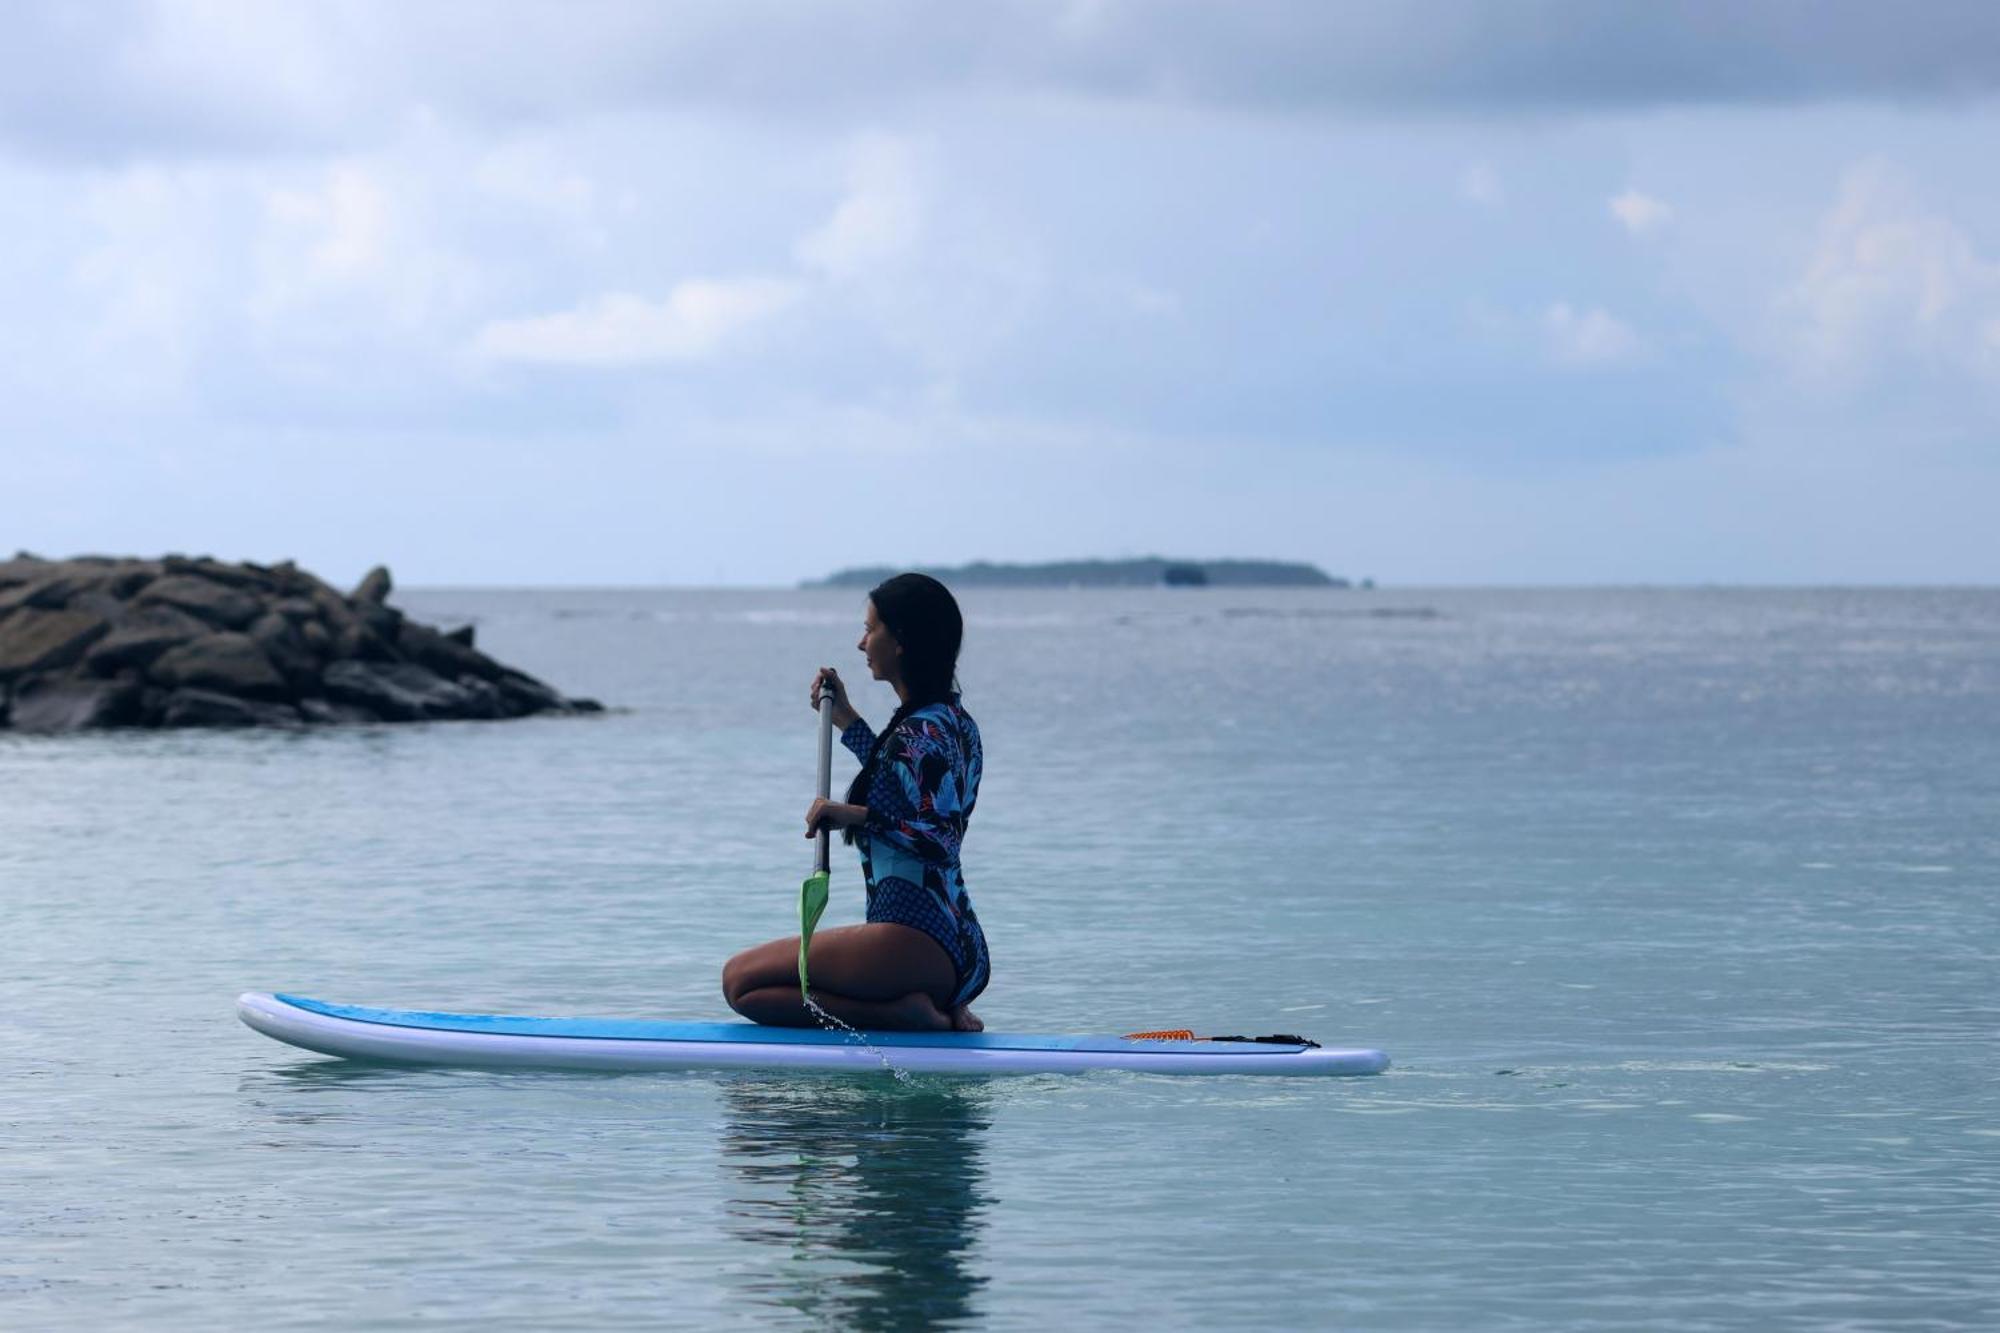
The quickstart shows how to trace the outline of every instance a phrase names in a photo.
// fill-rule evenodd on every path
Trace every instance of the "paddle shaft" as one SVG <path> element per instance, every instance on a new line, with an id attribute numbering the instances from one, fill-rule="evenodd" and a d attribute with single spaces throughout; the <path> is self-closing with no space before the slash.
<path id="1" fill-rule="evenodd" d="M 822 692 L 819 707 L 817 796 L 822 800 L 830 798 L 832 736 L 834 699 L 831 689 Z M 830 834 L 823 826 L 815 840 L 815 872 L 826 872 L 829 868 Z"/>

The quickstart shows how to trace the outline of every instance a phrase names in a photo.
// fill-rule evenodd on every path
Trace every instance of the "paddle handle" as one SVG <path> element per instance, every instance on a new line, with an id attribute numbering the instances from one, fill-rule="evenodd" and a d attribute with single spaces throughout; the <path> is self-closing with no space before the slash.
<path id="1" fill-rule="evenodd" d="M 822 800 L 830 797 L 834 700 L 832 690 L 822 692 L 819 705 L 817 794 Z M 823 827 L 815 840 L 815 872 L 826 872 L 829 868 L 830 835 Z"/>

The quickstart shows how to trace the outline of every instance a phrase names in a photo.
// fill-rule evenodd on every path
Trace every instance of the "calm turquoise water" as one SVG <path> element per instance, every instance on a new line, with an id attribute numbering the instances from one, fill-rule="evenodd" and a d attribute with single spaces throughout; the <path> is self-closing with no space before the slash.
<path id="1" fill-rule="evenodd" d="M 1179 1326 L 1557 1329 L 1981 1328 L 2000 1322 L 2000 968 L 2000 592 L 1281 592 L 972 594 L 965 697 L 985 729 L 988 775 L 968 847 L 968 874 L 995 950 L 996 982 L 978 1008 L 996 1028 L 1287 1030 L 1391 1051 L 1388 1076 L 1318 1083 L 1116 1075 L 1000 1081 L 480 1074 L 359 1069 L 286 1050 L 236 1023 L 233 994 L 261 987 L 395 1006 L 721 1018 L 716 975 L 728 952 L 785 930 L 811 851 L 799 832 L 813 777 L 812 668 L 855 663 L 860 600 L 833 592 L 410 593 L 399 600 L 422 619 L 478 622 L 483 647 L 625 711 L 601 717 L 319 733 L 0 739 L 0 1323 L 9 1328 L 738 1327 Z M 859 917 L 858 873 L 841 862 L 830 921 Z M 856 701 L 879 723 L 889 699 L 872 685 Z"/>

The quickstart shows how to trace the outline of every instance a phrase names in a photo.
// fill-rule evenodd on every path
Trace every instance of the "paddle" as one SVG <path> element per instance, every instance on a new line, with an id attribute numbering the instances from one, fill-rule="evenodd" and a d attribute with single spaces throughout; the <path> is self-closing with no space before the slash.
<path id="1" fill-rule="evenodd" d="M 800 940 L 798 966 L 802 1000 L 808 996 L 808 947 L 813 932 L 827 905 L 829 894 L 829 832 L 823 825 L 815 839 L 815 869 L 803 882 L 800 893 Z M 832 689 L 822 689 L 819 706 L 817 795 L 824 801 L 830 794 L 832 727 L 834 697 Z"/>

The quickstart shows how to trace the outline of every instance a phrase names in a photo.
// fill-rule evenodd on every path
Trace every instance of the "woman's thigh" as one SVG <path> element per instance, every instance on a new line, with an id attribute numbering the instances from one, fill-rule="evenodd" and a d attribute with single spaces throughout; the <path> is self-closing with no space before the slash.
<path id="1" fill-rule="evenodd" d="M 928 992 L 940 1005 L 948 1002 L 957 986 L 956 970 L 942 947 L 918 930 L 894 924 L 882 923 L 829 928 L 814 934 L 807 957 L 812 986 L 862 1001 L 895 1000 L 914 991 Z M 767 986 L 797 984 L 798 936 L 792 936 L 757 945 L 733 957 L 725 968 L 724 989 L 738 995 Z"/>

